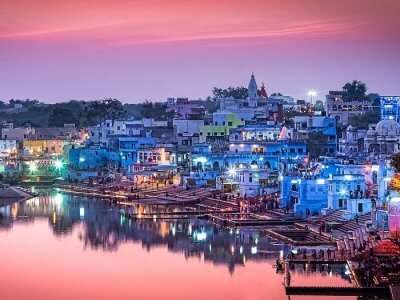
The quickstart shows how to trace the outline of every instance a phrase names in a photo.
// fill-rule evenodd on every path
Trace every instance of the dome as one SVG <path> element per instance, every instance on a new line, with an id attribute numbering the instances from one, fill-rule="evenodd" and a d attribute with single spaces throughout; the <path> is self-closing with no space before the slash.
<path id="1" fill-rule="evenodd" d="M 400 135 L 400 124 L 398 123 L 394 120 L 389 119 L 387 120 L 383 120 L 379 122 L 376 126 L 376 129 L 377 135 L 382 136 L 396 136 Z"/>

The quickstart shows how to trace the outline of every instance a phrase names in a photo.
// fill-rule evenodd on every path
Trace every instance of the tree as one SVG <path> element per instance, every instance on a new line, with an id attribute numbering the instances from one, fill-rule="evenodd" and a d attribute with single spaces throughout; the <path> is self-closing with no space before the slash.
<path id="1" fill-rule="evenodd" d="M 354 115 L 350 116 L 349 120 L 349 124 L 354 127 L 363 129 L 367 129 L 370 123 L 371 124 L 375 124 L 379 122 L 380 120 L 380 115 L 379 111 L 373 110 L 371 111 L 365 112 L 364 114 Z"/>
<path id="2" fill-rule="evenodd" d="M 48 122 L 49 126 L 59 127 L 63 127 L 65 123 L 66 124 L 72 123 L 79 126 L 79 122 L 77 118 L 72 112 L 71 110 L 61 107 L 55 107 L 51 113 L 49 117 L 49 121 Z"/>
<path id="3" fill-rule="evenodd" d="M 400 172 L 400 153 L 397 153 L 392 156 L 390 164 L 391 164 L 391 168 L 392 166 L 397 174 L 398 173 Z"/>
<path id="4" fill-rule="evenodd" d="M 223 98 L 227 98 L 231 97 L 235 99 L 246 99 L 248 96 L 248 89 L 244 87 L 231 87 L 231 86 L 226 89 L 225 89 L 214 87 L 212 91 L 214 100 Z"/>
<path id="5" fill-rule="evenodd" d="M 86 121 L 89 125 L 94 125 L 98 123 L 107 119 L 113 119 L 113 120 L 122 118 L 126 116 L 126 112 L 121 102 L 118 100 L 110 98 L 105 98 L 107 99 L 93 101 L 89 103 L 87 107 L 85 107 L 85 111 Z"/>
<path id="6" fill-rule="evenodd" d="M 310 132 L 308 136 L 307 146 L 308 148 L 309 154 L 311 158 L 317 158 L 321 156 L 322 155 L 326 154 L 324 147 L 324 146 L 328 141 L 328 137 L 322 133 L 320 132 Z"/>
<path id="7" fill-rule="evenodd" d="M 343 100 L 347 102 L 354 101 L 358 101 L 365 100 L 367 99 L 366 94 L 367 89 L 366 84 L 360 81 L 354 80 L 353 81 L 346 83 L 342 88 L 344 93 Z"/>
<path id="8" fill-rule="evenodd" d="M 141 117 L 147 118 L 151 118 L 159 120 L 166 120 L 170 119 L 174 117 L 174 113 L 173 111 L 167 112 L 166 109 L 166 104 L 164 103 L 157 103 L 159 102 L 154 103 L 150 101 L 146 101 L 140 105 L 140 111 Z"/>

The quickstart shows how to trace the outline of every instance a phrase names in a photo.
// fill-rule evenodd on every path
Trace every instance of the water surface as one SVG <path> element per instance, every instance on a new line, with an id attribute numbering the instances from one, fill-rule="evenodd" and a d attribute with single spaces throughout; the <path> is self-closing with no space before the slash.
<path id="1" fill-rule="evenodd" d="M 235 231 L 218 228 L 203 220 L 157 220 L 133 221 L 125 217 L 122 212 L 99 201 L 53 192 L 48 195 L 41 196 L 22 203 L 0 208 L 0 281 L 1 299 L 108 299 L 200 299 L 286 299 L 282 282 L 284 278 L 273 266 L 277 257 L 289 251 L 289 247 L 263 237 L 256 231 Z M 300 269 L 293 274 L 292 280 L 293 284 L 350 286 L 343 273 L 343 269 L 306 270 Z M 311 299 L 308 297 L 291 297 L 291 299 Z M 323 299 L 323 297 L 313 297 L 312 299 Z"/>

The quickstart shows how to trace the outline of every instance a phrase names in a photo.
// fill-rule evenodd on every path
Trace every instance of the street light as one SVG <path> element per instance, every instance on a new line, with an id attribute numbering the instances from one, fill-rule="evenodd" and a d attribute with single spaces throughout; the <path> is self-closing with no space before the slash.
<path id="1" fill-rule="evenodd" d="M 310 98 L 311 104 L 313 104 L 313 101 L 314 99 L 317 95 L 317 91 L 313 89 L 312 89 L 308 91 L 308 95 Z"/>
<path id="2" fill-rule="evenodd" d="M 63 162 L 61 160 L 57 159 L 54 163 L 55 168 L 59 170 L 63 167 Z"/>
<path id="3" fill-rule="evenodd" d="M 36 171 L 37 171 L 37 166 L 35 162 L 31 162 L 29 165 L 29 171 L 32 173 Z"/>

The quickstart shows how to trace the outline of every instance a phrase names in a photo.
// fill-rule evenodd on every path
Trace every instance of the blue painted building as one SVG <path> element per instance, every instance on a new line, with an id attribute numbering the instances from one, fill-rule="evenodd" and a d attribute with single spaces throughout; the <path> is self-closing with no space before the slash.
<path id="1" fill-rule="evenodd" d="M 121 156 L 118 152 L 114 152 L 104 148 L 96 147 L 87 147 L 83 148 L 74 148 L 69 151 L 69 165 L 67 178 L 74 180 L 84 180 L 89 178 L 93 178 L 101 175 L 105 168 L 118 170 L 121 170 Z"/>
<path id="2" fill-rule="evenodd" d="M 322 209 L 327 207 L 328 201 L 328 183 L 326 179 L 317 177 L 305 176 L 301 177 L 295 176 L 285 176 L 281 178 L 281 197 L 280 206 L 293 211 L 296 216 L 305 217 L 320 213 Z"/>
<path id="3" fill-rule="evenodd" d="M 109 143 L 109 148 L 113 151 L 118 153 L 121 157 L 121 167 L 125 169 L 128 173 L 132 172 L 131 168 L 133 164 L 138 162 L 138 154 L 139 150 L 150 147 L 153 147 L 157 144 L 155 138 L 149 135 L 143 136 L 132 136 L 120 135 L 122 136 L 116 135 L 118 136 L 113 136 L 109 137 L 110 142 Z"/>
<path id="4" fill-rule="evenodd" d="M 307 156 L 306 145 L 302 142 L 280 141 L 274 142 L 261 142 L 257 143 L 251 142 L 231 142 L 229 146 L 229 150 L 225 152 L 212 152 L 211 148 L 208 144 L 194 146 L 192 153 L 192 170 L 197 171 L 205 171 L 210 170 L 223 172 L 231 167 L 237 167 L 241 165 L 256 165 L 261 168 L 267 168 L 271 170 L 278 170 L 283 163 L 288 169 L 303 161 Z"/>
<path id="5" fill-rule="evenodd" d="M 381 120 L 394 120 L 400 123 L 400 96 L 381 96 L 380 98 L 380 102 Z"/>
<path id="6" fill-rule="evenodd" d="M 296 116 L 294 119 L 294 130 L 293 134 L 296 139 L 301 139 L 305 140 L 309 138 L 309 134 L 318 132 L 322 134 L 327 137 L 326 143 L 321 144 L 321 148 L 326 155 L 332 156 L 336 153 L 337 147 L 337 138 L 336 123 L 336 119 L 332 117 L 320 116 Z"/>

